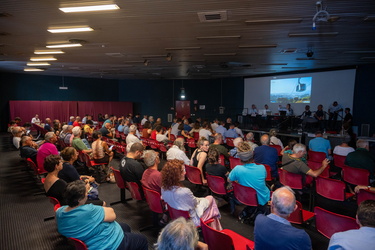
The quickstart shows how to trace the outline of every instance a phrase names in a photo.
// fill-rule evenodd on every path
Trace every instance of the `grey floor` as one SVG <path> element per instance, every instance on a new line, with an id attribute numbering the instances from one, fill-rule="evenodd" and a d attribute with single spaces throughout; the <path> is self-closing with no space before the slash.
<path id="1" fill-rule="evenodd" d="M 51 220 L 44 222 L 44 218 L 54 216 L 53 207 L 44 194 L 34 195 L 39 192 L 43 191 L 41 183 L 36 179 L 32 172 L 25 167 L 25 162 L 22 161 L 17 150 L 14 150 L 9 134 L 1 133 L 0 136 L 0 232 L 1 236 L 0 245 L 0 249 L 74 249 L 64 237 L 57 232 L 55 220 Z M 140 233 L 138 229 L 151 224 L 151 213 L 146 202 L 141 202 L 132 200 L 125 204 L 121 203 L 113 206 L 117 216 L 117 221 L 129 224 L 135 233 Z M 237 219 L 230 215 L 228 205 L 224 205 L 219 208 L 222 216 L 221 221 L 223 228 L 230 229 L 252 240 L 253 240 L 253 226 L 240 223 Z M 116 184 L 102 183 L 99 188 L 100 198 L 108 203 L 120 200 L 120 192 Z M 317 232 L 313 226 L 309 225 L 304 227 L 312 239 L 313 249 L 327 249 L 328 244 L 328 240 Z M 156 241 L 159 229 L 141 232 L 148 238 L 150 249 Z M 113 160 L 112 166 L 118 169 L 119 158 Z M 273 235 L 278 232 L 270 232 L 270 241 Z M 185 181 L 186 186 L 193 187 L 191 184 Z M 130 197 L 130 195 L 127 191 L 125 196 Z"/>

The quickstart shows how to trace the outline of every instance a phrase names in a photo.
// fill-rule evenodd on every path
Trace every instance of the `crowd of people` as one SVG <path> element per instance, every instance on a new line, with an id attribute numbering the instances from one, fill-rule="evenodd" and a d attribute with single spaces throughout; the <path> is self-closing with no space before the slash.
<path id="1" fill-rule="evenodd" d="M 129 225 L 115 222 L 116 214 L 99 196 L 97 188 L 97 180 L 93 176 L 79 173 L 75 164 L 80 153 L 87 154 L 96 163 L 107 167 L 115 155 L 103 137 L 118 142 L 126 148 L 118 167 L 124 181 L 137 183 L 143 197 L 143 187 L 156 191 L 170 207 L 189 212 L 192 223 L 180 218 L 171 223 L 165 213 L 159 223 L 165 227 L 160 234 L 156 245 L 156 249 L 173 249 L 173 244 L 186 246 L 182 249 L 207 249 L 207 245 L 198 241 L 196 227 L 200 227 L 200 221 L 210 220 L 210 227 L 220 231 L 222 227 L 220 221 L 221 215 L 214 196 L 198 197 L 188 188 L 183 186 L 182 182 L 185 178 L 185 164 L 200 169 L 203 186 L 207 185 L 206 174 L 221 177 L 228 192 L 224 199 L 230 204 L 231 215 L 244 221 L 250 217 L 255 223 L 255 245 L 257 249 L 311 249 L 311 240 L 304 230 L 293 228 L 286 218 L 296 209 L 296 198 L 293 191 L 288 187 L 282 187 L 278 180 L 280 168 L 292 173 L 317 177 L 332 164 L 333 154 L 346 156 L 345 165 L 368 170 L 370 175 L 369 184 L 375 186 L 375 156 L 369 152 L 369 145 L 367 141 L 357 140 L 356 150 L 344 142 L 332 149 L 329 141 L 324 139 L 322 131 L 316 131 L 316 137 L 308 143 L 308 150 L 325 153 L 326 157 L 317 169 L 310 168 L 306 160 L 308 151 L 306 146 L 293 140 L 284 143 L 278 136 L 276 129 L 272 129 L 256 141 L 252 132 L 244 133 L 239 127 L 239 123 L 232 123 L 231 117 L 224 120 L 215 119 L 213 122 L 197 120 L 193 122 L 190 118 L 176 118 L 170 126 L 166 128 L 161 119 L 145 115 L 142 120 L 140 115 L 118 117 L 111 115 L 100 115 L 97 121 L 93 121 L 92 116 L 87 115 L 82 119 L 78 116 L 71 116 L 68 122 L 61 123 L 57 120 L 45 119 L 45 124 L 41 123 L 38 115 L 32 118 L 31 124 L 43 127 L 45 131 L 43 140 L 36 140 L 30 132 L 30 127 L 20 126 L 21 119 L 10 127 L 15 147 L 19 149 L 21 157 L 30 159 L 47 173 L 44 186 L 47 195 L 56 198 L 62 206 L 56 213 L 58 229 L 63 236 L 81 239 L 90 248 L 97 249 L 105 245 L 105 249 L 148 249 L 147 238 L 138 234 L 132 234 Z M 233 194 L 232 182 L 255 189 L 259 207 L 247 207 L 236 213 L 236 205 L 240 204 Z M 375 231 L 375 216 L 374 203 L 367 201 L 359 206 L 357 220 L 364 235 L 369 235 Z M 166 159 L 159 172 L 160 163 L 159 152 L 148 149 L 142 142 L 146 139 L 152 139 L 167 146 Z M 347 234 L 335 234 L 330 243 L 331 248 L 350 243 L 345 241 Z M 187 153 L 186 141 L 193 139 L 196 143 L 196 148 L 191 154 Z M 272 228 L 280 232 L 272 242 L 266 236 Z M 238 158 L 240 163 L 231 169 L 228 161 L 232 158 Z M 268 166 L 270 169 L 272 186 L 266 184 Z M 362 189 L 374 190 L 374 187 L 358 186 L 353 189 L 357 192 Z M 341 111 L 334 102 L 332 112 Z M 306 108 L 305 115 L 311 117 L 312 113 Z M 255 104 L 251 111 L 257 115 Z M 228 146 L 228 141 L 233 141 L 233 146 Z M 294 113 L 289 104 L 289 113 Z M 94 226 L 101 230 L 90 230 Z"/>

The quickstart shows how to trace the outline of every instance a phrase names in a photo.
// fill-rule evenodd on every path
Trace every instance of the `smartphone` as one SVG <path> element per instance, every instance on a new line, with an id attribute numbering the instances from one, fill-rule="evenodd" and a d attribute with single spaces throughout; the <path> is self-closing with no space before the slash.
<path id="1" fill-rule="evenodd" d="M 111 149 L 115 146 L 113 145 L 109 147 L 109 150 L 113 150 Z"/>

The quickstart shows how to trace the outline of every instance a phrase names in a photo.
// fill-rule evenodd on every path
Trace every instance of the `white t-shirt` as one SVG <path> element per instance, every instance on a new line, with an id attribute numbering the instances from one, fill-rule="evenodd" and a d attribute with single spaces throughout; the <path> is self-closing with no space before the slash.
<path id="1" fill-rule="evenodd" d="M 341 156 L 346 156 L 350 153 L 355 151 L 354 148 L 350 147 L 343 147 L 338 145 L 338 146 L 335 147 L 333 153 Z"/>
<path id="2" fill-rule="evenodd" d="M 36 124 L 39 125 L 40 123 L 40 119 L 38 118 L 34 118 L 36 117 L 32 118 L 31 122 L 32 124 Z"/>
<path id="3" fill-rule="evenodd" d="M 199 138 L 204 137 L 208 140 L 210 135 L 212 135 L 212 134 L 209 130 L 205 129 L 201 129 L 199 132 Z"/>

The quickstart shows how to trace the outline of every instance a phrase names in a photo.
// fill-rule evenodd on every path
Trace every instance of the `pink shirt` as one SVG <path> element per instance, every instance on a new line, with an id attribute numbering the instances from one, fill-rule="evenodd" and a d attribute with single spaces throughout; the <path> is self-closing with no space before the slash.
<path id="1" fill-rule="evenodd" d="M 146 169 L 143 174 L 141 182 L 144 187 L 155 191 L 159 193 L 160 195 L 161 191 L 161 174 L 158 170 L 154 169 Z"/>
<path id="2" fill-rule="evenodd" d="M 44 167 L 44 161 L 47 156 L 53 154 L 53 155 L 57 155 L 59 154 L 57 149 L 55 145 L 49 142 L 45 142 L 45 143 L 41 145 L 37 153 L 37 164 L 40 171 L 38 172 L 45 172 Z"/>

